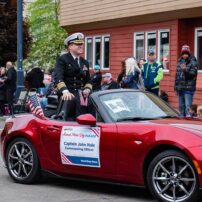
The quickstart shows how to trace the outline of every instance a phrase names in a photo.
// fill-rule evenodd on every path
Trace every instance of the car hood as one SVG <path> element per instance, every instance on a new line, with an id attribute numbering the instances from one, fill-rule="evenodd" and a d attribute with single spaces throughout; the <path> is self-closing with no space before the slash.
<path id="1" fill-rule="evenodd" d="M 189 119 L 172 118 L 171 119 L 167 118 L 169 119 L 163 119 L 150 121 L 153 123 L 160 124 L 165 124 L 173 127 L 178 128 L 195 133 L 196 134 L 201 136 L 202 138 L 202 120 L 198 119 L 193 119 L 187 118 Z"/>

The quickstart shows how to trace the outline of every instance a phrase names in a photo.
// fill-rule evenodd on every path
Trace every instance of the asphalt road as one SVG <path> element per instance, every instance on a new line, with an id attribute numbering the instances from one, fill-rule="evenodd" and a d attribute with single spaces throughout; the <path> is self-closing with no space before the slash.
<path id="1" fill-rule="evenodd" d="M 81 182 L 69 180 L 64 180 L 52 178 L 45 178 L 38 183 L 34 185 L 23 185 L 15 183 L 12 180 L 9 176 L 6 169 L 3 166 L 2 160 L 0 158 L 0 202 L 63 202 L 155 202 L 154 198 L 151 196 L 147 190 L 138 188 L 121 186 L 115 185 L 101 184 L 86 182 Z M 0 130 L 3 126 L 3 122 L 0 121 Z M 202 199 L 202 193 L 201 196 Z"/>
<path id="2" fill-rule="evenodd" d="M 45 179 L 41 182 L 37 184 L 33 185 L 23 185 L 14 183 L 10 178 L 7 173 L 5 169 L 1 165 L 0 170 L 0 201 L 5 202 L 9 201 L 10 202 L 116 202 L 144 202 L 155 201 L 149 193 L 145 190 L 135 188 L 118 186 L 92 183 L 72 181 L 66 180 L 50 179 Z"/>
<path id="3" fill-rule="evenodd" d="M 95 183 L 85 182 L 81 182 L 69 180 L 64 180 L 52 178 L 45 178 L 37 184 L 33 185 L 23 185 L 15 183 L 12 180 L 9 176 L 6 169 L 3 166 L 2 160 L 0 158 L 0 202 L 55 202 L 118 202 L 150 202 L 155 201 L 151 195 L 144 189 L 114 185 L 99 184 Z M 0 118 L 0 131 L 4 125 L 4 121 Z"/>

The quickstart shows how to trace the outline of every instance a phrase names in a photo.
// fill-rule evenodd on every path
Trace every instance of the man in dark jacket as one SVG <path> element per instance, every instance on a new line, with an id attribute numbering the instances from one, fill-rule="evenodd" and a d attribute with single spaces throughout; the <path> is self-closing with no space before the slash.
<path id="1" fill-rule="evenodd" d="M 120 88 L 117 82 L 113 81 L 111 73 L 107 73 L 103 75 L 103 83 L 101 87 L 101 90 L 107 90 L 116 89 Z"/>
<path id="2" fill-rule="evenodd" d="M 86 60 L 81 57 L 81 54 L 83 54 L 84 45 L 84 35 L 81 33 L 75 33 L 66 38 L 64 42 L 67 48 L 68 52 L 60 56 L 57 61 L 55 71 L 55 76 L 57 87 L 61 96 L 63 101 L 67 101 L 65 112 L 65 120 L 72 116 L 74 113 L 76 117 L 83 113 L 80 101 L 80 97 L 81 95 L 85 97 L 85 99 L 89 97 L 90 93 L 91 93 L 92 87 L 90 80 L 89 68 L 89 64 Z"/>
<path id="3" fill-rule="evenodd" d="M 14 110 L 13 112 L 14 107 L 13 102 L 14 104 L 14 95 L 16 90 L 17 80 L 17 73 L 12 63 L 10 61 L 6 63 L 7 75 L 7 77 L 4 82 L 5 82 L 6 86 L 6 91 L 7 99 L 9 106 L 11 114 L 13 114 Z"/>
<path id="4" fill-rule="evenodd" d="M 179 110 L 181 114 L 181 116 L 189 116 L 189 109 L 192 104 L 194 93 L 196 89 L 197 72 L 198 68 L 197 61 L 195 57 L 191 55 L 190 51 L 190 47 L 186 45 L 185 44 L 182 48 L 181 53 L 181 58 L 179 59 L 176 74 L 175 80 L 175 84 L 174 88 L 177 94 L 178 94 L 179 102 Z"/>
<path id="5" fill-rule="evenodd" d="M 44 77 L 44 72 L 37 66 L 33 66 L 32 70 L 28 72 L 25 78 L 25 81 L 29 82 L 28 83 L 28 88 L 31 89 L 37 89 L 42 87 L 46 87 L 45 86 L 43 83 Z"/>
<path id="6" fill-rule="evenodd" d="M 91 77 L 91 81 L 93 88 L 93 92 L 95 92 L 101 90 L 101 84 L 102 78 L 102 74 L 100 70 L 100 66 L 99 65 L 95 65 L 93 70 L 94 72 L 92 76 Z"/>

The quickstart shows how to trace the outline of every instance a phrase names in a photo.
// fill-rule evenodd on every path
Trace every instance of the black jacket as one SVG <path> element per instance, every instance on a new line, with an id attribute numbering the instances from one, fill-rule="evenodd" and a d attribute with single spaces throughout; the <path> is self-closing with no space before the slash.
<path id="1" fill-rule="evenodd" d="M 91 77 L 91 82 L 93 87 L 93 91 L 97 91 L 101 89 L 101 86 L 102 76 L 101 72 L 100 72 L 93 74 Z"/>
<path id="2" fill-rule="evenodd" d="M 41 87 L 44 87 L 43 81 L 44 79 L 44 74 L 40 68 L 36 67 L 37 68 L 34 68 L 30 71 L 27 73 L 25 80 L 26 82 L 27 80 L 29 89 L 33 88 L 37 89 Z"/>
<path id="3" fill-rule="evenodd" d="M 5 81 L 6 87 L 8 89 L 10 89 L 14 91 L 16 90 L 17 82 L 16 84 L 17 80 L 17 73 L 14 67 L 12 67 L 8 69 L 7 73 L 7 77 Z"/>
<path id="4" fill-rule="evenodd" d="M 2 102 L 6 102 L 6 84 L 4 83 L 0 83 L 0 101 Z M 7 76 L 5 75 L 1 75 L 0 77 L 2 80 L 6 80 L 7 78 Z"/>
<path id="5" fill-rule="evenodd" d="M 194 56 L 190 56 L 186 61 L 182 58 L 179 59 L 176 74 L 175 81 L 175 85 L 174 87 L 175 91 L 185 90 L 186 91 L 195 91 L 196 89 L 197 72 L 198 68 L 197 61 L 195 57 Z M 182 70 L 181 66 L 184 62 L 186 65 L 186 70 Z"/>
<path id="6" fill-rule="evenodd" d="M 56 64 L 55 73 L 55 78 L 58 90 L 59 90 L 61 94 L 63 90 L 69 90 L 71 93 L 80 89 L 87 88 L 92 89 L 92 87 L 90 79 L 89 68 L 89 64 L 86 60 L 81 57 L 79 57 L 79 59 L 80 67 L 78 63 L 71 54 L 72 53 L 66 53 L 59 57 Z"/>
<path id="7" fill-rule="evenodd" d="M 105 90 L 118 89 L 120 88 L 117 82 L 113 81 L 110 82 L 112 83 L 107 84 L 103 84 L 101 88 L 101 90 Z"/>

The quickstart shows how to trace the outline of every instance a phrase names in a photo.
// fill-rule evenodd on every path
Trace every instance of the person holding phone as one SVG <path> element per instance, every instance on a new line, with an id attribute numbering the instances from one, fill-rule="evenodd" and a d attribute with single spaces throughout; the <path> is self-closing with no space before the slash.
<path id="1" fill-rule="evenodd" d="M 174 89 L 176 92 L 178 96 L 179 104 L 179 110 L 182 117 L 189 116 L 190 116 L 189 111 L 189 109 L 192 104 L 193 98 L 196 88 L 197 73 L 198 69 L 197 61 L 195 57 L 191 55 L 190 47 L 187 45 L 183 45 L 182 48 L 181 52 L 181 56 L 178 62 L 175 79 L 175 84 Z"/>

